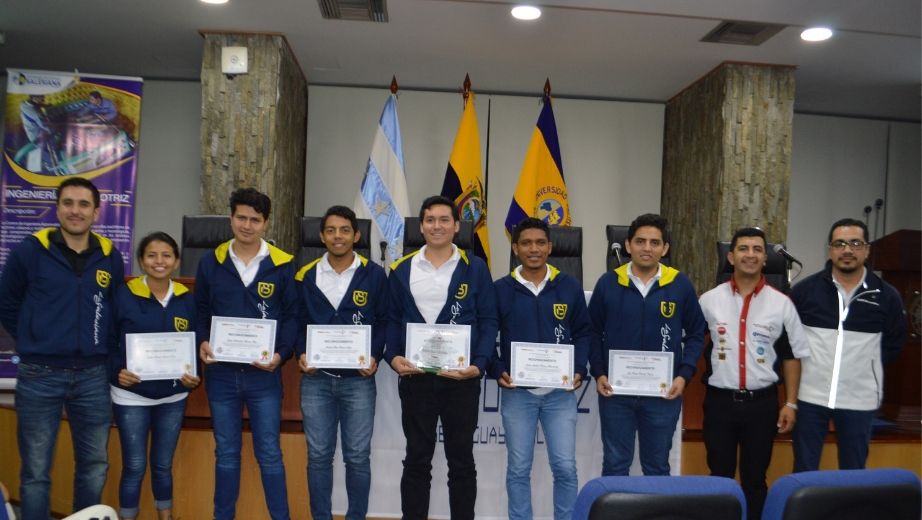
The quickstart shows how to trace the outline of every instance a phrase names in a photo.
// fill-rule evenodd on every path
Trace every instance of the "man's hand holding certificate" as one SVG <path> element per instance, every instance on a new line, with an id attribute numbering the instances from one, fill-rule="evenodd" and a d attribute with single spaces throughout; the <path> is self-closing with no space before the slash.
<path id="1" fill-rule="evenodd" d="M 257 319 L 213 316 L 211 326 L 211 335 L 209 344 L 210 354 L 213 360 L 222 362 L 269 364 L 273 362 L 276 331 L 276 321 L 269 319 Z"/>
<path id="2" fill-rule="evenodd" d="M 308 325 L 306 336 L 306 365 L 311 368 L 354 369 L 365 369 L 370 367 L 373 361 L 371 355 L 371 325 Z"/>
<path id="3" fill-rule="evenodd" d="M 511 342 L 510 372 L 512 383 L 516 386 L 571 389 L 574 383 L 574 346 L 565 344 L 555 344 Z"/>
<path id="4" fill-rule="evenodd" d="M 470 366 L 470 351 L 471 333 L 469 325 L 459 325 L 408 323 L 406 338 L 406 358 L 420 369 L 430 372 L 437 372 L 443 370 L 461 370 Z"/>
<path id="5" fill-rule="evenodd" d="M 623 350 L 609 350 L 609 366 L 607 379 L 613 395 L 629 395 L 667 397 L 673 382 L 673 352 Z"/>

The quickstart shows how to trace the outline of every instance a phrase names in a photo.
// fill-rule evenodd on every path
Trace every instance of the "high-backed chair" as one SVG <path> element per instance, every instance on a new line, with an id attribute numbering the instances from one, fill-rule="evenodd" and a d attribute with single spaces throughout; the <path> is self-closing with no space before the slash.
<path id="1" fill-rule="evenodd" d="M 299 231 L 298 248 L 296 254 L 296 269 L 320 257 L 326 252 L 326 248 L 320 238 L 322 217 L 303 216 L 299 218 Z M 354 246 L 354 251 L 368 259 L 374 261 L 370 256 L 371 244 L 370 240 L 371 224 L 370 219 L 357 219 L 358 229 L 360 236 L 359 240 Z"/>
<path id="2" fill-rule="evenodd" d="M 606 266 L 608 271 L 612 271 L 621 265 L 629 262 L 631 257 L 626 248 L 629 225 L 606 225 L 606 236 L 608 243 L 608 247 L 606 251 Z M 671 232 L 666 235 L 670 242 L 670 249 L 661 259 L 661 263 L 665 265 L 671 265 L 671 252 L 673 248 L 671 241 Z M 619 244 L 620 248 L 616 247 L 615 244 Z M 619 262 L 619 254 L 621 262 Z"/>
<path id="3" fill-rule="evenodd" d="M 582 276 L 583 271 L 582 264 L 582 227 L 571 227 L 551 226 L 549 239 L 552 243 L 552 249 L 547 262 L 560 270 L 560 271 L 572 276 L 582 285 L 583 281 Z M 520 263 L 515 254 L 510 249 L 510 270 L 516 268 Z"/>
<path id="4" fill-rule="evenodd" d="M 906 520 L 919 520 L 922 514 L 922 486 L 918 477 L 911 471 L 903 469 L 865 469 L 803 472 L 786 475 L 775 481 L 768 493 L 762 515 L 762 520 L 863 520 L 867 519 Z"/>
<path id="5" fill-rule="evenodd" d="M 233 238 L 233 233 L 230 227 L 230 218 L 226 215 L 185 215 L 182 222 L 180 277 L 194 277 L 200 260 L 204 255 L 209 253 L 220 244 Z"/>
<path id="6" fill-rule="evenodd" d="M 767 261 L 763 271 L 767 283 L 784 293 L 790 292 L 790 283 L 788 277 L 788 271 L 790 267 L 790 263 L 780 254 L 774 251 L 775 244 L 766 243 Z M 734 268 L 727 260 L 727 254 L 730 250 L 730 242 L 726 241 L 718 241 L 717 245 L 718 265 L 717 284 L 720 284 L 730 279 Z"/>
<path id="7" fill-rule="evenodd" d="M 739 484 L 733 479 L 710 476 L 616 476 L 596 478 L 588 482 L 579 493 L 573 512 L 572 520 L 651 520 L 667 518 L 671 520 L 741 520 L 746 518 L 746 501 Z"/>
<path id="8" fill-rule="evenodd" d="M 418 217 L 406 217 L 405 224 L 403 248 L 403 254 L 406 255 L 418 250 L 425 244 L 425 239 L 420 230 L 420 222 Z M 461 220 L 458 233 L 453 237 L 453 242 L 456 246 L 469 252 L 473 252 L 474 234 L 473 222 L 469 221 Z"/>

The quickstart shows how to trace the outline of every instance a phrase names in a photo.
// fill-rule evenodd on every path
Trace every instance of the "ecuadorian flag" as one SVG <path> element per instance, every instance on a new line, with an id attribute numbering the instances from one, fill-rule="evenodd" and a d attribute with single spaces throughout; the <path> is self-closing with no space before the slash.
<path id="1" fill-rule="evenodd" d="M 464 108 L 452 149 L 442 187 L 441 194 L 453 200 L 458 208 L 460 220 L 473 221 L 475 230 L 474 253 L 481 257 L 490 265 L 490 256 L 488 230 L 486 223 L 487 212 L 486 195 L 482 181 L 481 154 L 479 131 L 474 105 L 474 93 L 471 91 Z"/>
<path id="2" fill-rule="evenodd" d="M 540 114 L 527 151 L 518 182 L 505 222 L 506 231 L 511 233 L 514 226 L 526 217 L 533 216 L 541 219 L 553 226 L 569 226 L 571 222 L 567 190 L 565 183 L 555 121 L 550 96 L 544 96 L 544 105 Z"/>

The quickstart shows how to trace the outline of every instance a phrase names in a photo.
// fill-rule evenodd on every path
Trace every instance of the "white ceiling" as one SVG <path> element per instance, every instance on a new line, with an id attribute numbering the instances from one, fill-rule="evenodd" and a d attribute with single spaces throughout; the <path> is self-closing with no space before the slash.
<path id="1" fill-rule="evenodd" d="M 67 70 L 140 76 L 150 79 L 199 79 L 202 44 L 199 29 L 285 33 L 310 84 L 387 86 L 394 74 L 402 88 L 457 90 L 468 72 L 477 91 L 540 95 L 545 78 L 550 78 L 554 95 L 664 102 L 725 60 L 797 65 L 796 111 L 919 121 L 922 89 L 922 17 L 919 0 L 561 0 L 543 1 L 544 15 L 534 23 L 515 22 L 508 14 L 513 2 L 477 0 L 387 0 L 389 23 L 324 20 L 316 0 L 231 0 L 224 6 L 207 5 L 195 0 L 0 0 L 0 30 L 7 40 L 0 48 L 0 67 Z M 723 19 L 791 25 L 759 47 L 703 43 L 699 40 Z M 803 27 L 821 23 L 838 30 L 833 39 L 823 43 L 805 43 L 798 38 Z"/>

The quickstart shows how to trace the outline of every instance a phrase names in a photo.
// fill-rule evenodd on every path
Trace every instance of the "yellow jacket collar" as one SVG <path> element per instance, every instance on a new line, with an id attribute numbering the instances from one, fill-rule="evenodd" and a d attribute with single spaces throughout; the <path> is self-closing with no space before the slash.
<path id="1" fill-rule="evenodd" d="M 127 282 L 127 286 L 130 292 L 136 296 L 143 298 L 151 298 L 152 294 L 149 287 L 145 282 L 143 276 L 139 276 Z M 188 287 L 181 283 L 174 280 L 173 283 L 173 293 L 175 297 L 189 292 Z"/>
<path id="2" fill-rule="evenodd" d="M 272 245 L 267 243 L 267 247 L 269 252 L 269 257 L 275 266 L 283 265 L 292 261 L 294 257 L 282 250 Z M 221 244 L 215 248 L 215 256 L 219 263 L 224 263 L 229 255 L 229 249 L 233 240 L 230 240 Z"/>
<path id="3" fill-rule="evenodd" d="M 673 282 L 679 274 L 678 270 L 660 263 L 661 271 L 659 282 L 660 287 L 665 286 Z M 616 268 L 614 271 L 617 275 L 619 284 L 625 287 L 629 286 L 630 280 L 628 273 L 630 263 L 626 263 Z"/>
<path id="4" fill-rule="evenodd" d="M 560 273 L 559 269 L 550 264 L 546 264 L 550 272 L 549 281 L 553 281 Z M 518 273 L 516 268 L 511 271 L 511 275 L 513 279 L 520 280 Z"/>
<path id="5" fill-rule="evenodd" d="M 50 234 L 60 229 L 57 227 L 48 227 L 39 230 L 32 234 L 46 249 L 50 249 Z M 111 252 L 113 248 L 113 244 L 111 240 L 103 236 L 93 232 L 91 233 L 99 242 L 102 251 L 105 256 L 108 256 Z"/>

